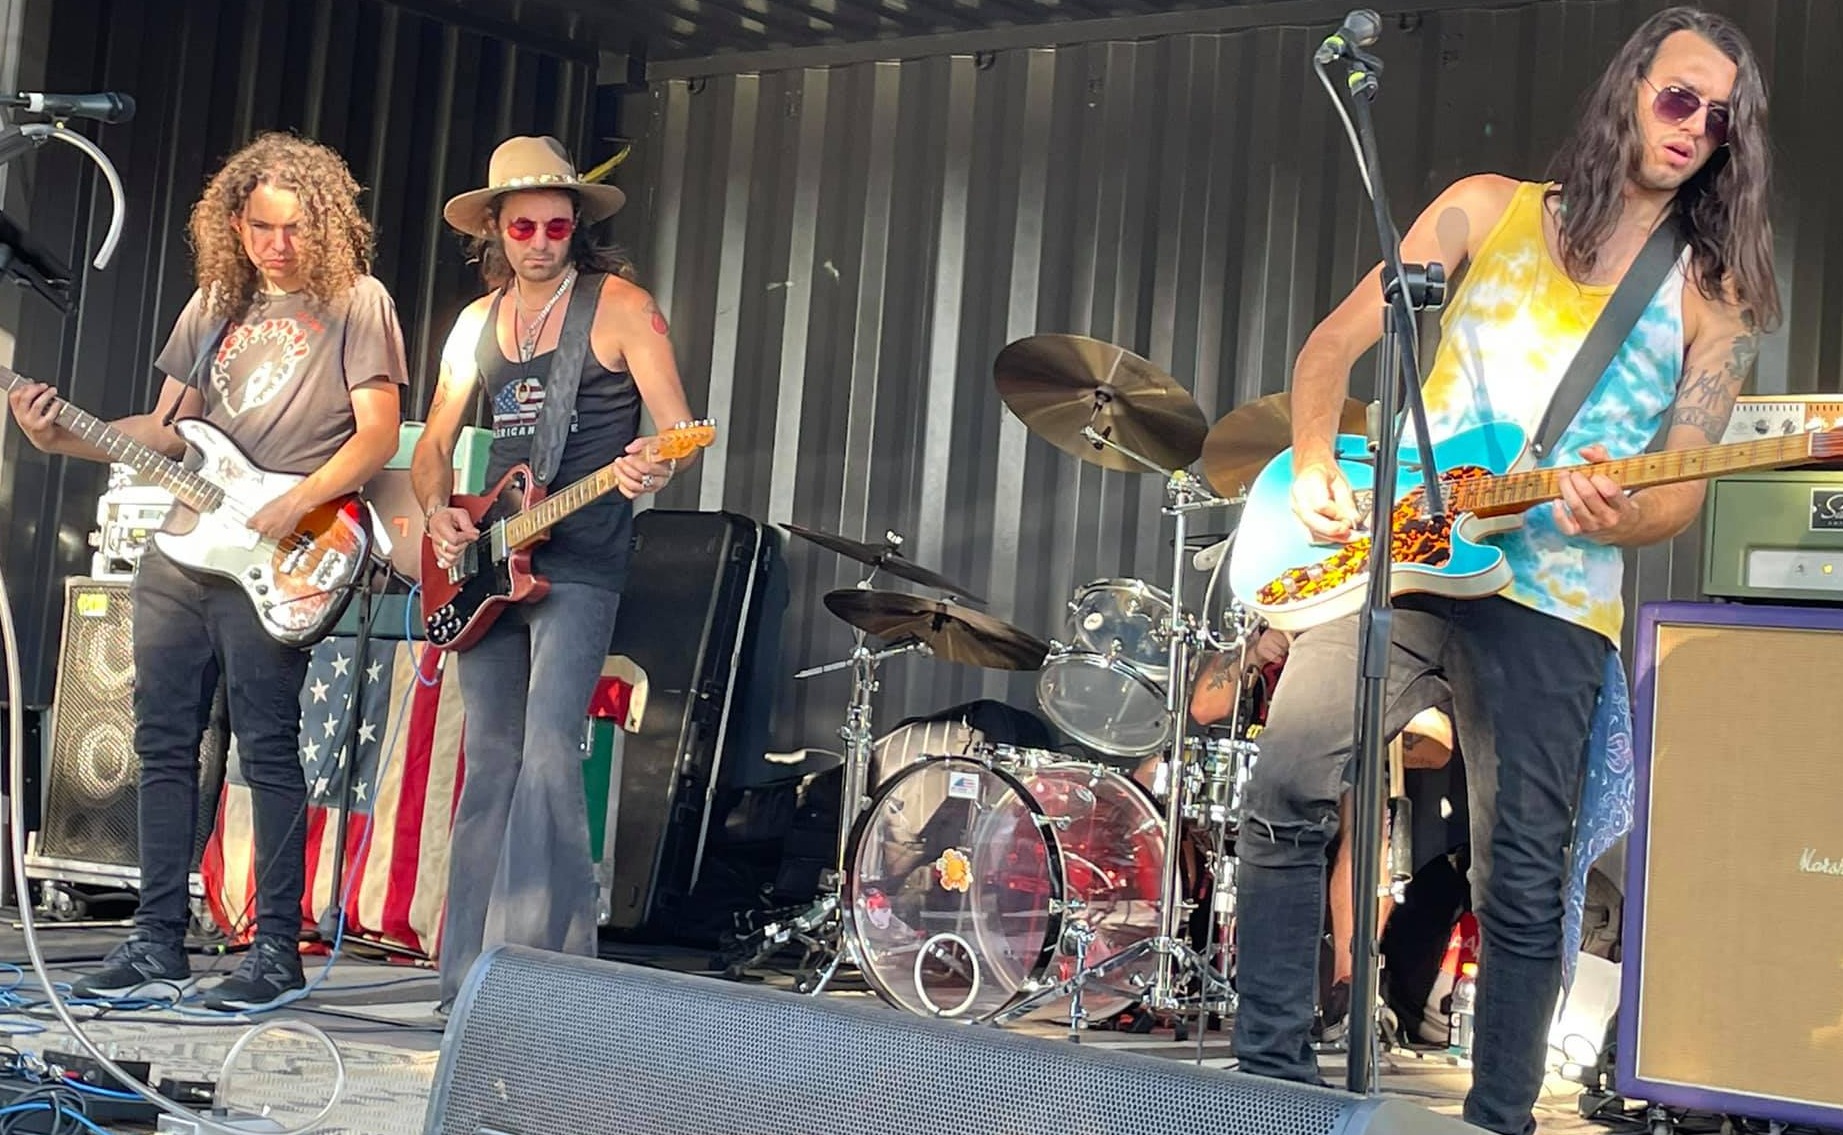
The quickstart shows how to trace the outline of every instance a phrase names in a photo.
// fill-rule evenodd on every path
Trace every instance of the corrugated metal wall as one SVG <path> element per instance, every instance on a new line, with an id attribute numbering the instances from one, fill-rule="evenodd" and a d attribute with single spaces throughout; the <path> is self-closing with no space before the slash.
<path id="1" fill-rule="evenodd" d="M 121 247 L 105 272 L 84 271 L 82 307 L 65 320 L 33 297 L 21 301 L 15 368 L 57 384 L 73 401 L 107 418 L 149 409 L 160 382 L 150 364 L 193 286 L 184 226 L 193 199 L 224 157 L 265 128 L 298 130 L 340 150 L 367 191 L 364 202 L 379 234 L 375 272 L 397 299 L 416 379 L 404 413 L 418 419 L 426 407 L 441 335 L 463 303 L 480 289 L 459 241 L 439 220 L 442 200 L 482 179 L 491 148 L 508 133 L 553 133 L 579 149 L 588 139 L 595 78 L 595 51 L 562 40 L 497 35 L 372 0 L 26 0 L 26 41 L 46 48 L 25 61 L 19 82 L 26 89 L 125 91 L 138 101 L 137 117 L 124 125 L 82 127 L 110 156 L 128 190 L 128 224 Z M 29 705 L 49 700 L 63 577 L 88 571 L 86 540 L 107 472 L 97 464 L 48 459 L 25 444 L 10 424 L 0 475 L 0 520 L 7 578 L 27 646 Z M 14 167 L 5 208 L 36 238 L 73 266 L 90 260 L 109 221 L 109 194 L 91 164 L 69 147 L 56 146 Z"/>
<path id="2" fill-rule="evenodd" d="M 1247 399 L 1286 388 L 1297 345 L 1375 256 L 1369 211 L 1329 98 L 1307 64 L 1326 28 L 1288 27 L 734 75 L 712 60 L 711 76 L 655 82 L 627 183 L 636 201 L 618 222 L 671 317 L 695 403 L 722 420 L 723 440 L 701 465 L 698 503 L 863 538 L 900 528 L 910 555 L 987 597 L 990 612 L 1042 637 L 1063 636 L 1062 607 L 1080 583 L 1116 575 L 1168 581 L 1172 557 L 1157 479 L 1098 471 L 1031 436 L 1004 409 L 992 383 L 992 361 L 1009 340 L 1046 330 L 1091 334 L 1147 355 L 1189 388 L 1211 422 Z M 1451 178 L 1482 169 L 1536 177 L 1570 122 L 1576 97 L 1656 0 L 1560 0 L 1517 7 L 1457 7 L 1389 20 L 1378 50 L 1388 65 L 1378 112 L 1390 196 L 1401 225 Z M 1792 319 L 1762 355 L 1758 391 L 1838 390 L 1843 350 L 1843 229 L 1832 204 L 1843 170 L 1829 117 L 1829 63 L 1843 32 L 1834 0 L 1717 2 L 1750 30 L 1773 82 L 1781 267 Z M 911 657 L 886 670 L 878 725 L 987 694 L 1034 706 L 1034 682 Z M 788 622 L 789 668 L 843 655 L 850 635 L 820 604 L 824 591 L 856 582 L 856 565 L 792 540 L 795 598 Z M 782 709 L 779 742 L 831 744 L 849 686 L 841 675 L 815 680 Z M 1694 595 L 1699 573 L 1696 536 L 1631 557 L 1634 599 Z M 1366 361 L 1354 373 L 1353 394 L 1368 397 L 1374 370 Z M 1233 514 L 1202 518 L 1202 529 L 1223 532 Z"/>

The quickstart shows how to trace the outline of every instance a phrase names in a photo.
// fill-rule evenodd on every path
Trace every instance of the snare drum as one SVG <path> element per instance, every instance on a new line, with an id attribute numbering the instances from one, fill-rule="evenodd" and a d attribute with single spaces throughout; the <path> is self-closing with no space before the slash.
<path id="1" fill-rule="evenodd" d="M 1073 976 L 1078 965 L 1071 931 L 1078 919 L 1094 932 L 1084 962 L 1091 967 L 1158 933 L 1160 890 L 1165 863 L 1163 824 L 1151 795 L 1116 769 L 1070 761 L 1061 754 L 981 744 L 968 756 L 935 756 L 900 770 L 882 786 L 852 832 L 843 897 L 853 915 L 848 921 L 863 975 L 884 1001 L 921 1016 L 989 1019 L 1043 987 Z M 1156 954 L 1145 956 L 1083 987 L 1084 1010 L 1099 1018 L 1134 1003 L 1156 969 Z M 1032 1016 L 1067 1015 L 1068 996 L 1046 1000 Z"/>

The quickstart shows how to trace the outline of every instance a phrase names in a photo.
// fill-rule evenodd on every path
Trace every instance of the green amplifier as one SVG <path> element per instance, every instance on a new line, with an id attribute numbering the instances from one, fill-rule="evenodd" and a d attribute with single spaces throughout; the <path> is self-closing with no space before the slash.
<path id="1" fill-rule="evenodd" d="M 1843 471 L 1799 470 L 1724 476 L 1709 483 L 1704 520 L 1703 589 L 1708 596 L 1746 599 L 1843 602 Z"/>

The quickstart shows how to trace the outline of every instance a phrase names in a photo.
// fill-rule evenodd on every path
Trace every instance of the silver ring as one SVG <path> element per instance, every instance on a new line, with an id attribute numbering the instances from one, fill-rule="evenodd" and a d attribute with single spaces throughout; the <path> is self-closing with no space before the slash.
<path id="1" fill-rule="evenodd" d="M 653 487 L 655 479 L 653 474 L 649 472 L 643 476 L 641 484 L 643 489 L 649 489 Z"/>

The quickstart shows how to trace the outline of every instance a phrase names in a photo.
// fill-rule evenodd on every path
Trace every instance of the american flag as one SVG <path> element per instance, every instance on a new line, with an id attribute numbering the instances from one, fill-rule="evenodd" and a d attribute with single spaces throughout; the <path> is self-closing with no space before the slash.
<path id="1" fill-rule="evenodd" d="M 426 644 L 371 640 L 362 666 L 365 682 L 345 844 L 347 936 L 435 958 L 446 893 L 450 827 L 462 780 L 462 699 L 453 684 L 454 667 L 441 665 L 442 653 Z M 355 637 L 332 637 L 314 646 L 301 698 L 302 724 L 299 753 L 307 782 L 307 878 L 302 917 L 314 926 L 337 900 L 333 892 L 334 861 L 353 682 L 361 671 Z M 233 739 L 219 814 L 200 867 L 213 919 L 233 943 L 250 940 L 256 908 L 250 795 Z M 365 840 L 367 818 L 372 820 L 368 845 Z"/>

